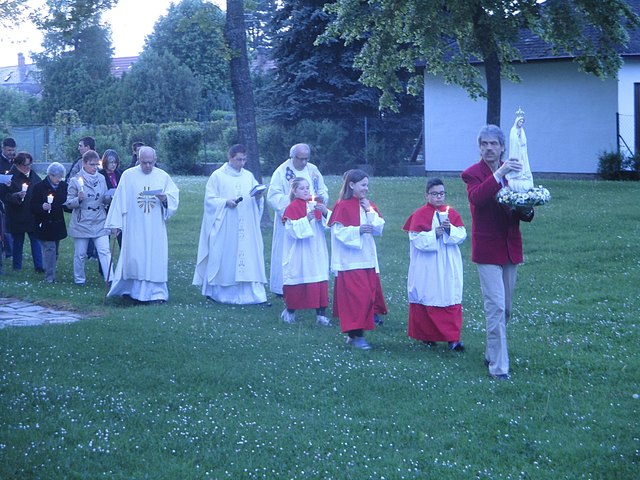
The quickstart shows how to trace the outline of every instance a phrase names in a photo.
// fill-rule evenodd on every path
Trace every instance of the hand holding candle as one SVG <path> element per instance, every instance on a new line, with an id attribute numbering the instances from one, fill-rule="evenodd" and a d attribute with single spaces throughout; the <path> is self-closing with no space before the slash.
<path id="1" fill-rule="evenodd" d="M 366 213 L 367 221 L 368 224 L 372 225 L 373 222 L 375 217 L 375 213 L 372 207 L 369 207 L 369 208 Z"/>
<path id="2" fill-rule="evenodd" d="M 50 213 L 51 209 L 51 205 L 53 201 L 54 197 L 53 194 L 48 194 L 47 197 L 47 203 L 49 206 L 48 213 Z"/>
<path id="3" fill-rule="evenodd" d="M 84 191 L 84 180 L 82 176 L 80 176 L 79 175 L 78 180 L 79 191 L 82 192 Z"/>
<path id="4" fill-rule="evenodd" d="M 28 184 L 23 182 L 21 192 L 22 192 L 21 201 L 23 202 L 26 195 L 26 193 L 28 189 Z"/>

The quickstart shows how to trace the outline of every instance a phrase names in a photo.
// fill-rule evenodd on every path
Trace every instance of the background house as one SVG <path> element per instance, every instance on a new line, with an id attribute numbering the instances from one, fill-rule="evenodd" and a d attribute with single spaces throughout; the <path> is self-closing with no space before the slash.
<path id="1" fill-rule="evenodd" d="M 624 63 L 616 79 L 602 80 L 591 74 L 580 72 L 570 56 L 553 56 L 548 45 L 533 35 L 521 39 L 518 47 L 526 61 L 515 66 L 522 81 L 517 84 L 502 80 L 501 126 L 507 138 L 515 119 L 515 112 L 520 108 L 525 111 L 525 129 L 527 134 L 529 157 L 533 172 L 580 174 L 593 174 L 597 172 L 599 154 L 604 151 L 614 151 L 619 148 L 624 153 L 633 154 L 640 145 L 640 32 L 631 32 L 632 39 L 623 54 Z M 456 85 L 445 85 L 441 78 L 426 73 L 424 92 L 424 125 L 425 169 L 429 172 L 459 172 L 479 159 L 477 133 L 486 120 L 486 100 L 473 101 L 462 88 Z"/>

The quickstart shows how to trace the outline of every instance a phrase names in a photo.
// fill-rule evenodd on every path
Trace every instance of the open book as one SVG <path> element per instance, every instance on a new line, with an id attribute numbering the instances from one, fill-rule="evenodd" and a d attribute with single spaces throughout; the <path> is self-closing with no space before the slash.
<path id="1" fill-rule="evenodd" d="M 267 189 L 268 185 L 264 184 L 258 184 L 251 189 L 250 194 L 252 197 L 259 193 L 260 193 Z"/>

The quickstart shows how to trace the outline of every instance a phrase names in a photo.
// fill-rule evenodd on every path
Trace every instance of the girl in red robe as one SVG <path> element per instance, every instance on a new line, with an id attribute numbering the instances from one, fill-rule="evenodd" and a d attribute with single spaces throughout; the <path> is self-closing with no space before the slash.
<path id="1" fill-rule="evenodd" d="M 331 228 L 332 248 L 331 268 L 335 275 L 333 315 L 339 318 L 342 332 L 348 334 L 347 343 L 355 348 L 366 350 L 372 348 L 364 338 L 364 331 L 374 329 L 377 318 L 380 324 L 379 315 L 388 313 L 382 292 L 376 246 L 374 238 L 382 233 L 385 223 L 376 206 L 367 199 L 369 179 L 364 171 L 355 169 L 345 173 L 343 183 L 338 200 L 331 215 L 329 224 Z"/>

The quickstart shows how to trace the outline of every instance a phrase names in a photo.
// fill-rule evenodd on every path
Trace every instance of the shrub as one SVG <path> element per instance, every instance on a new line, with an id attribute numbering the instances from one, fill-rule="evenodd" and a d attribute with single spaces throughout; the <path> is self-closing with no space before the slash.
<path id="1" fill-rule="evenodd" d="M 628 157 L 623 155 L 618 152 L 609 152 L 605 151 L 599 155 L 598 172 L 599 176 L 606 180 L 640 180 L 640 152 L 632 156 Z"/>
<path id="2" fill-rule="evenodd" d="M 161 129 L 160 134 L 160 150 L 159 157 L 164 164 L 174 173 L 189 174 L 194 172 L 197 159 L 202 139 L 202 131 L 198 126 L 191 124 L 176 124 L 174 125 L 169 125 Z"/>
<path id="3" fill-rule="evenodd" d="M 600 177 L 606 180 L 620 180 L 620 173 L 622 166 L 622 157 L 619 152 L 605 151 L 599 155 L 598 169 L 598 173 Z"/>

